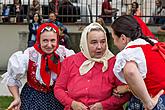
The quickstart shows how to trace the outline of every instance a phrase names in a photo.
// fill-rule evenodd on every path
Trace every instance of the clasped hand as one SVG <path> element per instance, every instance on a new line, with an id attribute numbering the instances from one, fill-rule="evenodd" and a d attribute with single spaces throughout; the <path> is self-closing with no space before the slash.
<path id="1" fill-rule="evenodd" d="M 88 107 L 82 103 L 81 102 L 73 101 L 71 105 L 72 109 L 75 110 L 103 110 L 102 104 L 100 103 L 99 102 L 89 106 L 90 107 Z"/>
<path id="2" fill-rule="evenodd" d="M 117 87 L 113 89 L 113 95 L 117 96 L 118 97 L 124 96 L 123 95 L 124 93 L 129 92 L 127 85 L 119 85 L 121 86 L 117 86 Z"/>

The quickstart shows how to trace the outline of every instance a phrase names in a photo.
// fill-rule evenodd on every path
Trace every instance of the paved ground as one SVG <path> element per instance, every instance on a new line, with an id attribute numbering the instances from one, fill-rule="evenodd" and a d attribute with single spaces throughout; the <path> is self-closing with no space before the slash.
<path id="1" fill-rule="evenodd" d="M 0 76 L 0 96 L 11 96 L 11 95 L 6 85 L 1 83 L 2 78 Z M 25 78 L 21 80 L 21 81 L 23 85 L 26 81 L 26 80 Z M 20 89 L 21 89 L 21 88 L 20 87 Z"/>

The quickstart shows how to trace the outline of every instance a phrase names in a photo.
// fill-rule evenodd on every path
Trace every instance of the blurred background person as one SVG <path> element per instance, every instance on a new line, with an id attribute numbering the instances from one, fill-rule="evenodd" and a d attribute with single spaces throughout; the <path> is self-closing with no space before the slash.
<path id="1" fill-rule="evenodd" d="M 163 25 L 159 27 L 158 28 L 158 32 L 157 30 L 158 33 L 165 32 L 165 24 Z"/>
<path id="2" fill-rule="evenodd" d="M 30 47 L 34 45 L 36 41 L 37 30 L 41 23 L 41 18 L 39 14 L 37 13 L 35 13 L 32 17 L 32 21 L 33 22 L 29 23 L 28 29 L 29 28 L 28 42 L 28 47 Z"/>
<path id="3" fill-rule="evenodd" d="M 152 16 L 151 14 L 152 18 L 151 16 L 148 23 L 151 24 L 165 24 L 165 17 L 164 19 L 165 13 L 165 8 L 163 7 L 162 6 L 162 1 L 160 0 L 155 0 L 155 3 L 156 7 L 152 9 Z"/>
<path id="4" fill-rule="evenodd" d="M 77 15 L 78 15 L 78 8 L 72 4 L 70 0 L 63 0 L 62 3 L 62 4 L 59 8 L 59 15 L 61 15 L 59 18 L 60 21 L 63 22 L 76 22 L 78 17 L 74 16 Z M 69 17 L 67 16 L 66 15 L 68 15 L 69 15 Z M 62 15 L 63 15 L 64 15 L 66 16 L 63 16 Z"/>
<path id="5" fill-rule="evenodd" d="M 113 1 L 111 0 L 104 0 L 104 2 L 102 4 L 102 8 L 101 15 L 105 23 L 112 23 L 112 17 L 115 17 L 117 14 L 118 9 L 112 8 L 111 4 L 109 3 Z"/>
<path id="6" fill-rule="evenodd" d="M 67 33 L 67 28 L 60 22 L 57 20 L 57 17 L 55 13 L 53 12 L 52 11 L 49 15 L 49 17 L 48 22 L 52 23 L 57 26 L 58 26 L 60 33 L 60 38 L 58 39 L 60 39 L 59 43 L 69 49 L 73 48 L 72 47 L 72 45 L 70 37 L 68 31 Z"/>
<path id="7" fill-rule="evenodd" d="M 131 5 L 131 8 L 129 13 L 127 14 L 131 15 L 142 16 L 142 12 L 141 11 L 138 3 L 137 2 L 133 2 Z"/>
<path id="8" fill-rule="evenodd" d="M 33 0 L 32 2 L 32 6 L 31 4 L 29 14 L 30 19 L 33 19 L 33 15 L 37 13 L 40 14 L 40 2 L 37 0 Z"/>
<path id="9" fill-rule="evenodd" d="M 111 38 L 111 35 L 108 29 L 105 24 L 103 19 L 101 18 L 97 18 L 96 21 L 98 23 L 103 27 L 106 33 L 107 41 L 109 50 L 110 48 L 111 43 L 110 45 L 111 41 L 110 43 L 111 39 L 110 41 Z"/>
<path id="10" fill-rule="evenodd" d="M 23 22 L 23 15 L 22 17 L 23 10 L 21 9 L 23 9 L 21 0 L 14 0 L 14 8 L 13 6 L 14 10 L 14 14 L 16 15 L 16 22 Z"/>
<path id="11" fill-rule="evenodd" d="M 50 1 L 49 2 L 49 13 L 53 12 L 54 13 L 57 15 L 58 15 L 59 7 L 59 0 L 52 0 Z"/>
<path id="12" fill-rule="evenodd" d="M 142 16 L 142 14 L 140 10 L 139 4 L 137 2 L 133 2 L 131 5 L 131 7 L 130 11 L 128 15 L 131 15 L 136 19 L 140 26 L 144 35 L 151 38 L 158 39 L 154 37 L 156 36 L 149 30 L 149 29 L 146 24 L 141 18 L 140 16 Z"/>
<path id="13" fill-rule="evenodd" d="M 10 14 L 10 7 L 5 4 L 3 4 L 2 15 L 2 19 L 3 23 L 11 21 L 10 20 L 10 16 L 9 18 Z"/>

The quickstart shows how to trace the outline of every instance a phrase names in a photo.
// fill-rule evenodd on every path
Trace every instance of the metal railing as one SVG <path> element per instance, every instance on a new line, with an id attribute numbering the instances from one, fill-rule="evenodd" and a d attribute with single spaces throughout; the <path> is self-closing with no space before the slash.
<path id="1" fill-rule="evenodd" d="M 101 16 L 101 11 L 103 0 L 70 0 L 71 6 L 72 7 L 64 7 L 62 3 L 62 0 L 59 0 L 59 6 L 58 4 L 59 13 L 58 17 L 61 22 L 67 22 L 76 23 L 74 22 L 88 23 L 92 22 L 96 20 L 96 18 Z M 156 16 L 152 14 L 155 10 L 156 12 L 155 0 L 112 0 L 111 4 L 113 9 L 114 8 L 115 8 L 119 10 L 117 13 L 117 17 L 122 15 L 124 14 L 128 14 L 128 13 L 131 8 L 131 3 L 135 1 L 139 4 L 139 8 L 142 14 L 141 13 L 141 17 L 145 23 L 148 23 L 150 19 L 155 17 Z M 4 4 L 5 4 L 10 8 L 10 12 L 8 16 L 9 18 L 7 24 L 8 22 L 12 23 L 16 23 L 16 18 L 20 18 L 20 22 L 24 23 L 29 22 L 29 13 L 31 5 L 33 0 L 20 0 L 21 2 L 21 13 L 17 15 L 16 16 L 15 10 L 12 10 L 12 6 L 13 8 L 14 6 L 13 0 L 0 0 L 0 20 L 3 24 L 2 19 L 2 17 L 5 15 L 2 15 L 3 11 Z M 40 4 L 40 14 L 44 19 L 48 19 L 49 9 L 49 2 L 52 0 L 38 0 Z M 165 5 L 165 1 L 163 0 L 162 1 L 162 6 L 164 9 Z M 156 17 L 165 17 L 165 15 L 159 15 Z"/>

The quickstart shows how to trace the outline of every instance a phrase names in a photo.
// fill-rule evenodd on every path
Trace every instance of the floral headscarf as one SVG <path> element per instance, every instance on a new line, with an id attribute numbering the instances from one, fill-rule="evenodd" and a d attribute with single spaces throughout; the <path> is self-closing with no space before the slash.
<path id="1" fill-rule="evenodd" d="M 80 67 L 79 70 L 81 75 L 87 74 L 86 73 L 94 66 L 95 62 L 98 62 L 103 63 L 103 66 L 102 71 L 105 72 L 108 68 L 108 59 L 109 59 L 114 56 L 108 49 L 108 44 L 106 44 L 106 50 L 103 56 L 101 57 L 103 58 L 91 58 L 89 51 L 87 41 L 87 36 L 89 31 L 90 33 L 91 29 L 96 29 L 98 28 L 101 29 L 105 34 L 106 43 L 107 41 L 106 33 L 104 29 L 100 24 L 95 22 L 96 23 L 92 23 L 86 27 L 83 31 L 81 35 L 80 43 L 80 47 L 81 51 L 83 54 L 87 59 Z"/>
<path id="2" fill-rule="evenodd" d="M 57 45 L 53 53 L 51 54 L 47 54 L 44 52 L 42 50 L 40 46 L 40 38 L 41 34 L 44 30 L 48 31 L 52 31 L 52 30 L 57 33 L 57 40 L 59 40 L 59 32 L 58 27 L 51 23 L 45 23 L 41 25 L 40 25 L 37 31 L 37 35 L 36 38 L 37 36 L 36 40 L 37 39 L 35 44 L 34 47 L 41 55 L 41 63 L 40 74 L 43 81 L 46 85 L 48 88 L 50 84 L 51 75 L 50 71 L 51 73 L 51 71 L 57 74 L 57 76 L 60 72 L 60 63 L 59 56 L 54 52 L 56 51 L 58 47 L 58 42 Z"/>

